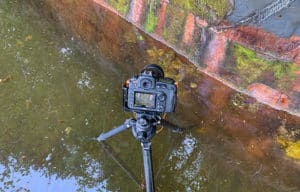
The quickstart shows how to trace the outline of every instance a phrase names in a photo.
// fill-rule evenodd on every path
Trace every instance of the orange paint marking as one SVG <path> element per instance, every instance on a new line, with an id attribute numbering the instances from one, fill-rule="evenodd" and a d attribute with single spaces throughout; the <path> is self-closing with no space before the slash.
<path id="1" fill-rule="evenodd" d="M 247 89 L 251 95 L 260 100 L 269 104 L 283 108 L 288 108 L 289 102 L 288 96 L 280 92 L 279 91 L 268 86 L 260 83 L 253 83 L 247 87 Z"/>
<path id="2" fill-rule="evenodd" d="M 186 45 L 189 45 L 192 41 L 194 33 L 195 27 L 195 17 L 191 12 L 187 17 L 184 29 L 184 35 L 183 33 L 182 43 Z"/>
<path id="3" fill-rule="evenodd" d="M 199 27 L 207 27 L 208 25 L 207 21 L 199 18 L 200 17 L 196 17 L 196 22 Z"/>
<path id="4" fill-rule="evenodd" d="M 155 32 L 157 35 L 162 36 L 163 32 L 163 28 L 165 23 L 166 14 L 167 4 L 170 2 L 167 0 L 162 0 L 161 9 L 160 7 L 159 14 L 157 24 L 157 26 Z"/>
<path id="5" fill-rule="evenodd" d="M 130 9 L 128 17 L 132 22 L 138 25 L 141 25 L 142 21 L 142 19 L 145 9 L 145 0 L 132 0 L 130 7 Z"/>
<path id="6" fill-rule="evenodd" d="M 221 34 L 215 34 L 213 38 L 210 42 L 207 49 L 207 54 L 204 62 L 206 66 L 205 71 L 211 73 L 215 73 L 216 75 L 219 71 L 220 67 L 222 64 L 225 58 L 226 54 L 227 42 L 227 38 Z"/>

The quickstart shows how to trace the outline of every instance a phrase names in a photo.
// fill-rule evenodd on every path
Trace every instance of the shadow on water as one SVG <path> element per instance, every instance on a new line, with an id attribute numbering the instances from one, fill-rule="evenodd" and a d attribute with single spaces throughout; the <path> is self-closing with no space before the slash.
<path id="1" fill-rule="evenodd" d="M 0 128 L 2 133 L 0 137 L 0 191 L 142 191 L 137 184 L 142 185 L 143 171 L 140 145 L 133 137 L 129 130 L 106 141 L 116 156 L 135 176 L 137 181 L 130 179 L 105 150 L 96 142 L 90 139 L 124 122 L 130 115 L 121 111 L 121 84 L 134 72 L 129 72 L 132 68 L 137 72 L 132 66 L 122 66 L 109 62 L 92 51 L 85 51 L 84 46 L 76 38 L 63 33 L 46 20 L 41 18 L 32 8 L 22 1 L 8 1 L 0 0 L 0 70 L 0 107 Z M 170 62 L 180 65 L 174 78 L 180 79 L 182 84 L 179 88 L 179 101 L 176 112 L 168 116 L 169 120 L 187 129 L 184 133 L 178 134 L 164 130 L 153 139 L 153 160 L 157 191 L 223 191 L 251 192 L 260 191 L 299 191 L 299 169 L 291 162 L 275 156 L 283 154 L 280 150 L 269 144 L 273 142 L 269 137 L 261 136 L 256 140 L 257 133 L 268 132 L 269 129 L 258 131 L 243 121 L 243 114 L 228 116 L 217 107 L 232 108 L 219 93 L 228 92 L 220 83 L 212 83 L 203 74 L 195 80 L 184 73 L 198 73 L 195 68 L 189 69 L 176 54 L 154 47 L 148 50 L 143 41 L 136 42 L 128 33 L 127 45 L 123 47 L 125 61 L 130 63 L 135 56 L 131 57 L 132 41 L 136 43 L 150 55 L 147 61 L 141 53 L 140 60 L 145 60 L 140 66 L 148 62 L 157 62 L 167 69 Z M 229 100 L 240 107 L 245 107 L 240 94 L 234 94 Z M 157 61 L 157 54 L 164 60 Z M 167 75 L 174 75 L 171 68 Z M 273 126 L 279 126 L 276 121 Z"/>

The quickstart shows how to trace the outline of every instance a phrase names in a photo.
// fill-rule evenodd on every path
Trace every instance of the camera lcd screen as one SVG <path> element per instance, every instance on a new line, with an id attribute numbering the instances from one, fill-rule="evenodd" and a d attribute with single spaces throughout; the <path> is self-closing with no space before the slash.
<path id="1" fill-rule="evenodd" d="M 155 94 L 148 93 L 136 92 L 135 91 L 134 98 L 135 96 L 134 101 L 134 106 L 137 107 L 154 108 L 155 108 Z"/>

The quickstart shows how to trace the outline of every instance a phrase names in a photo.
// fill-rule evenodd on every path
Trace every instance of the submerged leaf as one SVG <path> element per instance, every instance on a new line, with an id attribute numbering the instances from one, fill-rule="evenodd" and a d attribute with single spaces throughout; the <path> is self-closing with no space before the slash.
<path id="1" fill-rule="evenodd" d="M 72 130 L 72 128 L 70 127 L 68 127 L 64 130 L 67 135 L 69 135 Z"/>
<path id="2" fill-rule="evenodd" d="M 298 142 L 291 142 L 287 148 L 286 147 L 286 152 L 288 156 L 298 160 L 300 160 L 300 141 L 296 141 Z"/>
<path id="3" fill-rule="evenodd" d="M 32 35 L 28 35 L 25 37 L 25 41 L 29 41 L 32 40 L 33 36 L 32 38 Z"/>

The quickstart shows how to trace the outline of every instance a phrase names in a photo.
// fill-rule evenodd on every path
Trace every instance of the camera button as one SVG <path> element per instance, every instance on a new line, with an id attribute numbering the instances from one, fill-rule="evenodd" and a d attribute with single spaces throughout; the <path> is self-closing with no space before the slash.
<path id="1" fill-rule="evenodd" d="M 158 108 L 159 111 L 161 111 L 165 108 L 163 106 L 159 105 Z"/>
<path id="2" fill-rule="evenodd" d="M 158 96 L 158 100 L 161 101 L 165 101 L 166 99 L 166 98 L 165 94 L 161 94 Z"/>
<path id="3" fill-rule="evenodd" d="M 162 89 L 167 89 L 167 86 L 163 84 L 159 85 L 157 85 L 157 88 Z"/>

